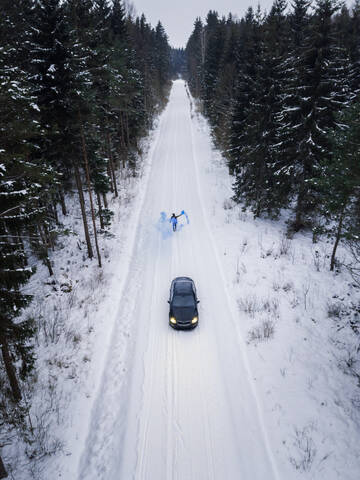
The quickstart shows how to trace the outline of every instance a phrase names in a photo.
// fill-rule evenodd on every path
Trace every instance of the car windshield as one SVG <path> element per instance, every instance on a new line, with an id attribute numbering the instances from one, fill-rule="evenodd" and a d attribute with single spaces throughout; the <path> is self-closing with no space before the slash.
<path id="1" fill-rule="evenodd" d="M 173 301 L 172 303 L 174 307 L 193 307 L 194 305 L 194 298 L 192 294 L 182 295 L 180 295 L 176 294 L 173 299 Z"/>

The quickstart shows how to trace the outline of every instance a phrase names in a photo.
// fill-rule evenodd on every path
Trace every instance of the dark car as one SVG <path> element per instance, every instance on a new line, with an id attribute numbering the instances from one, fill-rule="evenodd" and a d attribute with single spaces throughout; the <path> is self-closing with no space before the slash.
<path id="1" fill-rule="evenodd" d="M 170 304 L 169 319 L 169 323 L 173 328 L 182 329 L 188 329 L 196 327 L 198 323 L 198 311 L 197 306 L 198 302 L 195 285 L 192 279 L 188 277 L 177 277 L 172 281 L 170 291 L 170 298 L 168 302 Z"/>

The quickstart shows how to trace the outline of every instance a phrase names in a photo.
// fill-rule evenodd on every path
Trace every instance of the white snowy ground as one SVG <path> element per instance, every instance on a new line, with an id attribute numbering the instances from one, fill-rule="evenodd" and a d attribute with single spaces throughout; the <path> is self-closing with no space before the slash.
<path id="1" fill-rule="evenodd" d="M 265 480 L 278 479 L 355 480 L 360 478 L 360 391 L 354 373 L 357 367 L 359 338 L 349 326 L 349 319 L 359 301 L 359 294 L 345 271 L 335 274 L 328 273 L 328 255 L 331 245 L 324 242 L 313 245 L 305 234 L 290 241 L 283 237 L 284 223 L 253 219 L 231 202 L 231 180 L 220 154 L 213 150 L 206 122 L 197 112 L 182 80 L 174 82 L 168 106 L 160 118 L 148 156 L 145 171 L 127 215 L 108 245 L 113 250 L 119 238 L 119 257 L 106 266 L 104 300 L 100 301 L 95 280 L 92 293 L 96 300 L 96 312 L 91 301 L 86 302 L 88 320 L 78 318 L 81 329 L 90 331 L 78 343 L 85 366 L 76 365 L 63 388 L 68 412 L 57 432 L 65 443 L 63 453 L 58 453 L 43 465 L 42 478 L 73 480 Z M 191 332 L 175 332 L 168 325 L 168 293 L 171 280 L 180 274 L 194 278 L 200 299 L 199 326 Z M 159 226 L 160 211 L 179 213 L 184 208 L 191 220 L 172 235 Z M 97 271 L 91 266 L 89 272 L 93 278 Z"/>

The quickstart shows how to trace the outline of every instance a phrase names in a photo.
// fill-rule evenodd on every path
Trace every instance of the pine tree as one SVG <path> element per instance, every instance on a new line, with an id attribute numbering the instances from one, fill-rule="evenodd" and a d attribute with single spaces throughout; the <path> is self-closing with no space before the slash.
<path id="1" fill-rule="evenodd" d="M 216 121 L 216 110 L 214 107 L 214 95 L 220 67 L 220 62 L 218 61 L 222 58 L 224 50 L 226 38 L 226 28 L 225 19 L 218 20 L 218 13 L 214 11 L 210 11 L 207 16 L 205 30 L 205 50 L 204 69 L 203 92 L 204 110 L 213 125 Z"/>
<path id="2" fill-rule="evenodd" d="M 350 19 L 350 34 L 348 46 L 350 59 L 352 64 L 350 82 L 351 91 L 356 95 L 359 95 L 360 91 L 360 0 L 355 0 L 354 5 L 352 11 L 352 15 Z"/>
<path id="3" fill-rule="evenodd" d="M 153 83 L 154 73 L 154 66 L 151 51 L 154 40 L 154 36 L 151 28 L 147 22 L 145 17 L 143 14 L 141 18 L 137 18 L 134 24 L 129 23 L 129 30 L 132 43 L 134 45 L 135 55 L 134 67 L 140 72 L 140 82 L 141 87 L 140 92 L 144 115 L 143 121 L 147 127 L 151 127 L 151 120 L 155 112 L 155 91 Z"/>
<path id="4" fill-rule="evenodd" d="M 276 119 L 277 123 L 277 142 L 275 146 L 276 158 L 275 172 L 280 181 L 283 207 L 292 200 L 297 181 L 298 164 L 301 156 L 299 149 L 303 139 L 304 119 L 303 107 L 305 86 L 305 68 L 302 62 L 302 56 L 305 45 L 305 40 L 309 33 L 309 19 L 308 10 L 310 2 L 306 0 L 294 0 L 293 9 L 289 16 L 290 33 L 289 38 L 289 51 L 280 68 L 283 72 L 284 82 L 281 97 L 281 107 Z"/>
<path id="5" fill-rule="evenodd" d="M 226 152 L 230 173 L 240 173 L 242 166 L 242 151 L 246 146 L 248 141 L 246 137 L 246 120 L 249 113 L 250 106 L 255 99 L 257 92 L 257 88 L 256 84 L 258 76 L 258 72 L 263 44 L 263 39 L 261 29 L 262 19 L 260 9 L 255 16 L 251 6 L 246 13 L 241 29 L 239 43 L 235 58 L 238 75 L 237 74 L 234 96 L 232 101 L 231 116 L 228 134 L 229 138 L 228 142 L 229 146 Z"/>
<path id="6" fill-rule="evenodd" d="M 329 158 L 331 149 L 325 129 L 336 126 L 335 116 L 339 109 L 344 108 L 349 101 L 350 93 L 347 83 L 347 77 L 349 64 L 344 56 L 344 52 L 337 45 L 333 35 L 332 17 L 339 5 L 329 0 L 318 0 L 310 31 L 304 43 L 304 47 L 297 66 L 297 72 L 302 74 L 301 80 L 300 113 L 299 111 L 301 127 L 297 139 L 297 148 L 295 160 L 296 167 L 295 182 L 295 189 L 297 200 L 293 228 L 296 232 L 304 225 L 311 224 L 317 202 L 317 196 L 316 189 L 311 186 L 308 179 L 320 176 L 320 163 Z M 293 133 L 289 130 L 290 138 Z"/>
<path id="7" fill-rule="evenodd" d="M 111 38 L 111 51 L 109 61 L 112 71 L 112 75 L 109 87 L 109 112 L 111 112 L 111 118 L 107 123 L 105 134 L 106 138 L 106 145 L 105 147 L 108 164 L 108 170 L 111 178 L 110 187 L 117 196 L 117 190 L 115 174 L 115 168 L 117 163 L 122 162 L 123 168 L 125 166 L 129 145 L 129 117 L 132 117 L 132 109 L 131 105 L 135 95 L 133 70 L 133 52 L 129 47 L 129 40 L 127 32 L 124 9 L 120 1 L 116 0 L 113 5 L 110 15 L 110 25 L 109 29 Z"/>
<path id="8" fill-rule="evenodd" d="M 228 131 L 232 122 L 231 111 L 235 89 L 237 74 L 236 56 L 239 47 L 238 43 L 239 41 L 240 27 L 238 23 L 234 22 L 231 13 L 224 25 L 225 37 L 225 41 L 222 56 L 219 62 L 219 71 L 213 96 L 213 112 L 214 120 L 212 124 L 212 132 L 217 143 L 220 147 L 226 150 L 229 148 L 228 139 Z"/>
<path id="9" fill-rule="evenodd" d="M 64 183 L 71 178 L 71 165 L 69 152 L 65 146 L 72 142 L 69 137 L 69 126 L 71 114 L 69 96 L 73 81 L 71 69 L 72 54 L 70 48 L 70 35 L 64 3 L 59 0 L 35 1 L 35 6 L 28 21 L 31 25 L 30 52 L 30 70 L 34 93 L 39 110 L 42 133 L 41 154 L 64 178 Z"/>
<path id="10" fill-rule="evenodd" d="M 235 198 L 245 200 L 246 206 L 250 206 L 256 216 L 266 213 L 271 216 L 277 216 L 282 203 L 283 186 L 278 174 L 277 153 L 276 147 L 277 141 L 277 116 L 281 107 L 282 78 L 281 65 L 286 54 L 287 36 L 287 22 L 284 13 L 286 5 L 282 0 L 276 0 L 263 28 L 264 35 L 259 54 L 259 60 L 257 65 L 253 97 L 246 112 L 246 118 L 243 130 L 243 146 L 241 150 L 236 150 L 236 145 L 232 144 L 233 155 L 236 151 L 241 158 L 237 164 L 242 166 L 236 170 L 235 193 Z"/>
<path id="11" fill-rule="evenodd" d="M 22 238 L 25 232 L 25 227 L 42 215 L 44 209 L 38 208 L 38 197 L 41 185 L 33 184 L 34 165 L 26 159 L 32 147 L 27 135 L 31 131 L 29 119 L 24 114 L 31 109 L 28 98 L 24 98 L 24 90 L 18 81 L 6 85 L 11 98 L 4 99 L 3 88 L 0 92 L 5 117 L 4 121 L 8 120 L 6 127 L 11 129 L 13 135 L 0 138 L 1 144 L 4 148 L 0 152 L 0 197 L 1 201 L 0 216 L 0 339 L 3 360 L 14 400 L 19 401 L 22 395 L 13 361 L 13 355 L 20 355 L 23 361 L 24 374 L 32 363 L 32 357 L 29 349 L 25 346 L 27 341 L 33 334 L 29 322 L 16 323 L 15 319 L 19 316 L 23 308 L 27 306 L 31 298 L 21 292 L 20 287 L 28 281 L 33 272 L 27 263 L 27 256 Z M 1 84 L 4 88 L 4 78 L 0 71 Z M 2 124 L 1 132 L 7 131 Z"/>
<path id="12" fill-rule="evenodd" d="M 168 42 L 168 38 L 164 29 L 161 23 L 162 22 L 158 22 L 155 32 L 155 45 L 154 43 L 155 51 L 155 67 L 157 72 L 159 97 L 165 101 L 170 84 L 170 48 Z"/>
<path id="13" fill-rule="evenodd" d="M 189 87 L 192 94 L 195 98 L 201 98 L 203 91 L 203 75 L 205 56 L 205 31 L 201 19 L 197 18 L 194 25 L 194 29 L 188 41 L 186 46 L 187 70 Z"/>
<path id="14" fill-rule="evenodd" d="M 50 166 L 40 160 L 38 155 L 41 132 L 38 109 L 29 73 L 23 68 L 26 63 L 26 48 L 28 44 L 27 16 L 31 11 L 26 1 L 25 4 L 7 4 L 0 21 L 0 35 L 3 47 L 3 54 L 0 61 L 0 102 L 2 106 L 2 114 L 0 120 L 0 196 L 1 200 L 0 221 L 0 334 L 3 358 L 13 397 L 18 402 L 21 398 L 21 391 L 13 362 L 13 358 L 22 360 L 21 374 L 25 375 L 32 365 L 33 360 L 30 341 L 33 331 L 30 321 L 18 322 L 17 317 L 32 298 L 22 293 L 21 286 L 27 283 L 33 272 L 27 261 L 28 252 L 25 246 L 28 242 L 27 237 L 36 229 L 36 225 L 44 221 L 44 217 L 47 213 L 47 200 L 52 196 L 52 189 L 56 184 L 55 176 Z"/>
<path id="15" fill-rule="evenodd" d="M 102 21 L 108 21 L 108 12 L 106 2 L 99 1 L 96 8 L 92 9 L 91 2 L 84 0 L 74 0 L 69 2 L 69 12 L 72 28 L 72 72 L 73 80 L 70 94 L 72 113 L 72 121 L 73 149 L 78 152 L 78 156 L 73 158 L 73 165 L 83 220 L 86 243 L 89 257 L 93 258 L 93 253 L 88 224 L 83 184 L 86 183 L 89 202 L 92 230 L 99 267 L 102 265 L 96 223 L 95 205 L 93 197 L 89 156 L 90 158 L 95 152 L 88 149 L 88 138 L 93 136 L 94 124 L 98 110 L 103 111 L 106 107 L 107 71 L 104 75 L 106 82 L 99 81 L 99 74 L 104 72 L 101 64 L 103 57 L 101 40 L 107 28 L 102 26 Z M 97 30 L 93 30 L 96 24 Z"/>
<path id="16" fill-rule="evenodd" d="M 335 239 L 330 264 L 330 270 L 334 270 L 337 248 L 342 237 L 359 245 L 360 223 L 360 218 L 358 214 L 360 179 L 360 166 L 359 162 L 360 148 L 360 103 L 358 102 L 337 116 L 337 122 L 339 126 L 328 131 L 328 139 L 332 147 L 332 156 L 321 164 L 321 176 L 312 180 L 320 193 L 321 197 L 322 213 L 329 225 L 325 230 L 327 234 Z M 329 226 L 335 221 L 336 228 Z"/>

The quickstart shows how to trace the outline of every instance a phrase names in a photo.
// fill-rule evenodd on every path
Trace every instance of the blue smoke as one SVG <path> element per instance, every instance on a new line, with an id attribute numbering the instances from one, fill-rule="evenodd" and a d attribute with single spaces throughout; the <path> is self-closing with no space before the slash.
<path id="1" fill-rule="evenodd" d="M 158 230 L 161 234 L 163 239 L 165 239 L 169 237 L 173 233 L 172 230 L 171 226 L 167 217 L 166 212 L 162 211 L 164 212 L 160 212 L 160 218 L 157 223 L 157 228 Z"/>

